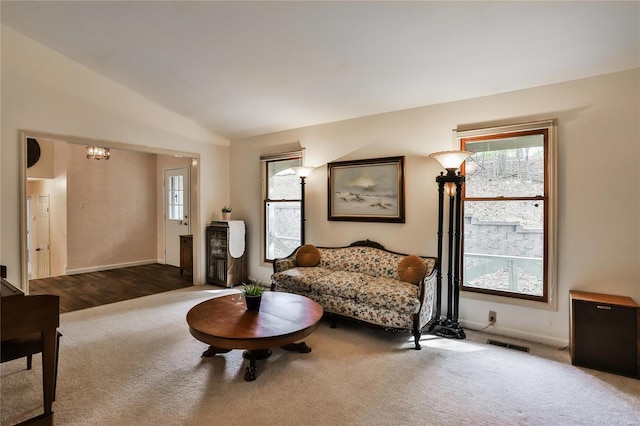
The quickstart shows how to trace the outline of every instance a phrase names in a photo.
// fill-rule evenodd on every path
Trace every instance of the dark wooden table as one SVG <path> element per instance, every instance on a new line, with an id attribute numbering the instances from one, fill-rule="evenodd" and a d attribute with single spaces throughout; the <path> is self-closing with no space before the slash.
<path id="1" fill-rule="evenodd" d="M 246 310 L 243 294 L 234 294 L 211 299 L 196 305 L 188 313 L 186 318 L 191 334 L 197 339 L 211 346 L 201 356 L 214 356 L 220 353 L 226 353 L 234 349 L 245 349 L 243 355 L 250 363 L 246 370 L 245 381 L 256 380 L 256 360 L 265 359 L 271 355 L 271 348 L 278 346 L 286 350 L 308 353 L 312 350 L 303 342 L 295 343 L 312 333 L 318 326 L 324 310 L 318 303 L 304 296 L 281 292 L 265 292 L 262 297 L 262 301 L 259 312 Z"/>

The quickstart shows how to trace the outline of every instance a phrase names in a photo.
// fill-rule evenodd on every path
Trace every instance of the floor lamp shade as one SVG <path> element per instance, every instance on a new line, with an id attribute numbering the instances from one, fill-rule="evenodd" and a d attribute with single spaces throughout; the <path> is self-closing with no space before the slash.
<path id="1" fill-rule="evenodd" d="M 457 151 L 443 151 L 430 154 L 430 156 L 438 161 L 448 172 L 448 174 L 454 174 L 457 169 L 459 169 L 462 164 L 469 156 L 473 155 L 473 153 L 468 151 Z"/>
<path id="2" fill-rule="evenodd" d="M 314 169 L 314 167 L 304 166 L 298 166 L 292 168 L 298 177 L 305 178 L 307 177 L 311 174 Z"/>

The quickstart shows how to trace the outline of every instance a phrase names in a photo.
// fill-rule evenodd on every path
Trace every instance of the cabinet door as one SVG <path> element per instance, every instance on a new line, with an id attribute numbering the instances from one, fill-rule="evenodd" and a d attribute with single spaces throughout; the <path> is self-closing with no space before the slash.
<path id="1" fill-rule="evenodd" d="M 192 237 L 188 236 L 181 236 L 180 251 L 180 261 L 181 275 L 184 269 L 185 270 L 192 274 L 193 264 L 193 248 Z"/>
<path id="2" fill-rule="evenodd" d="M 207 282 L 219 285 L 226 286 L 227 264 L 227 252 L 228 248 L 227 233 L 227 229 L 218 227 L 209 227 L 207 230 Z"/>
<path id="3" fill-rule="evenodd" d="M 574 300 L 573 304 L 574 350 L 574 364 L 582 366 L 634 377 L 638 376 L 637 365 L 638 361 L 637 344 L 637 312 L 636 308 L 615 305 Z"/>

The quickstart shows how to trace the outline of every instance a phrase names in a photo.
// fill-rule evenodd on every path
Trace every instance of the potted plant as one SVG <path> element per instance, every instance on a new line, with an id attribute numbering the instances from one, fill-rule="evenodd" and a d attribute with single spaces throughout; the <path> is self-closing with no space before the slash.
<path id="1" fill-rule="evenodd" d="M 247 284 L 243 284 L 243 291 L 248 311 L 249 310 L 255 311 L 259 310 L 262 295 L 265 291 L 265 287 L 259 282 L 254 282 Z"/>
<path id="2" fill-rule="evenodd" d="M 222 216 L 224 221 L 228 221 L 230 220 L 232 208 L 227 206 L 225 206 L 221 209 L 222 213 Z"/>

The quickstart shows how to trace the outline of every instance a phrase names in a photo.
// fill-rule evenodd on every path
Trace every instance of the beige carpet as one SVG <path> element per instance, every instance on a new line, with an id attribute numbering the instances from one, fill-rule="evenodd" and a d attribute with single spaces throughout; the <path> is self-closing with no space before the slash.
<path id="1" fill-rule="evenodd" d="M 532 348 L 530 354 L 485 344 L 488 335 L 469 331 L 467 340 L 449 340 L 427 335 L 422 338 L 423 351 L 414 351 L 410 334 L 390 333 L 349 322 L 341 322 L 337 330 L 324 323 L 305 340 L 314 350 L 307 355 L 275 349 L 271 358 L 258 362 L 258 378 L 254 383 L 242 380 L 247 363 L 238 350 L 211 358 L 199 357 L 207 347 L 190 336 L 184 317 L 189 309 L 202 300 L 232 291 L 203 286 L 183 289 L 62 315 L 60 329 L 63 333 L 55 417 L 56 425 L 463 425 L 578 425 L 587 424 L 625 425 L 640 424 L 640 380 L 570 366 L 569 352 L 524 342 Z M 38 355 L 32 371 L 26 371 L 24 359 L 1 364 L 2 425 L 9 425 L 42 412 L 40 361 Z"/>

